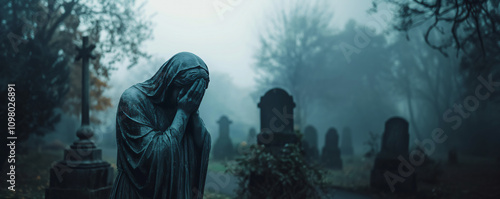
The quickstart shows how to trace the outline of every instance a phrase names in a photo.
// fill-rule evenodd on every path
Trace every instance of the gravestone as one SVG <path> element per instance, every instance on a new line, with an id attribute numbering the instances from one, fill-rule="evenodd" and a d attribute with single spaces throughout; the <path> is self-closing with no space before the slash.
<path id="1" fill-rule="evenodd" d="M 343 165 L 341 157 L 341 152 L 338 145 L 339 139 L 339 137 L 336 129 L 334 128 L 329 128 L 325 136 L 325 143 L 322 151 L 321 158 L 322 163 L 325 168 L 327 168 L 337 170 L 341 170 L 343 167 Z"/>
<path id="2" fill-rule="evenodd" d="M 227 116 L 221 116 L 221 117 L 217 123 L 219 124 L 219 136 L 213 147 L 214 155 L 213 153 L 213 158 L 216 160 L 225 160 L 233 158 L 234 152 L 234 148 L 231 140 L 229 134 L 229 125 L 233 122 L 229 120 Z"/>
<path id="3" fill-rule="evenodd" d="M 349 127 L 345 127 L 343 130 L 342 135 L 341 145 L 341 149 L 342 155 L 353 155 L 354 153 L 354 151 L 352 143 L 352 137 L 351 130 Z"/>
<path id="4" fill-rule="evenodd" d="M 248 145 L 252 145 L 257 144 L 257 134 L 255 128 L 251 128 L 249 131 L 249 133 L 247 139 L 247 143 Z"/>
<path id="5" fill-rule="evenodd" d="M 409 124 L 405 119 L 398 117 L 392 117 L 385 124 L 385 128 L 382 139 L 381 151 L 377 154 L 371 174 L 370 183 L 371 187 L 381 190 L 395 192 L 401 192 L 412 193 L 416 191 L 416 181 L 414 169 L 412 170 L 407 167 L 408 165 L 412 166 L 408 163 L 409 155 Z"/>
<path id="6" fill-rule="evenodd" d="M 282 150 L 286 144 L 298 144 L 298 138 L 294 132 L 293 110 L 296 104 L 293 101 L 293 97 L 284 90 L 279 88 L 275 88 L 268 91 L 262 96 L 258 105 L 260 109 L 260 119 L 261 123 L 260 132 L 257 136 L 257 144 L 264 146 L 264 151 L 278 157 L 283 155 Z M 259 192 L 255 192 L 254 188 L 266 182 L 268 176 L 272 175 L 268 173 L 258 173 L 252 172 L 250 175 L 249 183 L 247 187 L 249 191 L 254 198 L 266 198 Z M 280 179 L 270 179 L 277 182 Z M 275 190 L 279 192 L 283 190 Z"/>
<path id="7" fill-rule="evenodd" d="M 258 136 L 257 143 L 265 146 L 265 149 L 274 154 L 280 153 L 281 149 L 288 143 L 298 143 L 298 139 L 294 132 L 294 124 L 293 111 L 295 104 L 293 101 L 293 97 L 284 90 L 279 88 L 274 88 L 265 93 L 261 98 L 258 106 L 260 109 L 261 130 Z"/>
<path id="8" fill-rule="evenodd" d="M 95 45 L 88 45 L 88 37 L 83 37 L 83 45 L 77 58 L 82 58 L 82 122 L 81 126 L 77 131 L 77 136 L 79 140 L 75 141 L 69 148 L 64 150 L 64 159 L 51 167 L 50 172 L 50 184 L 45 193 L 45 198 L 50 199 L 68 198 L 75 199 L 109 199 L 113 181 L 113 170 L 109 163 L 102 160 L 102 150 L 97 148 L 91 139 L 95 134 L 89 123 L 89 58 L 93 58 L 91 52 Z"/>
<path id="9" fill-rule="evenodd" d="M 302 142 L 305 155 L 305 158 L 310 161 L 315 162 L 319 160 L 318 140 L 317 130 L 313 127 L 313 126 L 309 125 L 304 129 L 303 141 L 304 142 Z"/>

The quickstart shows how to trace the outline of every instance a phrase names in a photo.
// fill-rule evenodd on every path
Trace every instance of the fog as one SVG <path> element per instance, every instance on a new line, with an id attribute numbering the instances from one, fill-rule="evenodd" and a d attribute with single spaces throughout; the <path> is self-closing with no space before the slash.
<path id="1" fill-rule="evenodd" d="M 262 51 L 261 38 L 268 32 L 279 31 L 279 27 L 273 25 L 274 17 L 283 10 L 290 10 L 293 6 L 291 2 L 247 1 L 237 1 L 233 4 L 198 0 L 176 1 L 152 0 L 143 6 L 153 22 L 153 39 L 146 42 L 143 48 L 153 57 L 140 60 L 139 64 L 129 69 L 125 62 L 110 74 L 109 87 L 103 95 L 111 98 L 112 107 L 92 114 L 104 122 L 96 126 L 100 135 L 106 139 L 114 139 L 115 111 L 121 94 L 126 88 L 150 78 L 164 62 L 176 53 L 186 51 L 194 53 L 201 57 L 209 67 L 211 80 L 200 108 L 202 117 L 215 143 L 219 129 L 216 121 L 224 114 L 233 121 L 230 127 L 230 135 L 234 144 L 244 141 L 250 128 L 260 128 L 257 104 L 265 91 L 274 87 L 282 87 L 294 96 L 297 107 L 296 129 L 303 130 L 305 126 L 312 125 L 318 130 L 319 148 L 323 147 L 326 130 L 334 126 L 339 132 L 346 127 L 351 127 L 355 154 L 364 154 L 369 148 L 365 145 L 370 131 L 380 135 L 384 129 L 384 121 L 393 116 L 401 116 L 410 121 L 410 146 L 429 137 L 434 128 L 449 128 L 450 123 L 442 122 L 443 114 L 465 99 L 466 89 L 459 84 L 449 85 L 458 82 L 463 83 L 465 78 L 460 75 L 459 56 L 444 56 L 438 51 L 430 48 L 421 37 L 424 29 L 415 28 L 406 35 L 391 31 L 393 12 L 390 7 L 380 9 L 378 13 L 367 13 L 372 4 L 369 0 L 319 2 L 332 17 L 327 21 L 329 33 L 321 41 L 332 48 L 319 53 L 320 58 L 307 60 L 305 66 L 297 71 L 302 75 L 291 79 L 292 86 L 280 80 L 283 71 L 274 74 L 259 65 L 259 55 Z M 465 128 L 474 128 L 475 123 L 468 124 L 464 117 L 464 123 L 471 125 L 457 130 L 451 140 L 440 147 L 453 148 L 464 141 L 458 137 Z M 60 124 L 57 131 L 67 133 L 66 124 Z M 214 5 L 225 5 L 225 10 L 219 10 Z M 295 93 L 297 87 L 306 90 Z M 443 93 L 437 94 L 435 88 Z"/>
<path id="2" fill-rule="evenodd" d="M 130 69 L 125 68 L 125 64 L 112 73 L 110 80 L 111 87 L 105 94 L 112 98 L 113 107 L 103 113 L 94 113 L 104 116 L 106 123 L 100 126 L 115 126 L 114 116 L 121 92 L 136 83 L 144 81 L 152 76 L 163 63 L 176 53 L 186 51 L 194 53 L 201 57 L 209 67 L 211 80 L 200 108 L 200 112 L 208 129 L 215 140 L 219 130 L 216 121 L 223 115 L 227 115 L 233 122 L 230 128 L 233 142 L 238 143 L 245 140 L 250 127 L 259 128 L 259 114 L 257 106 L 258 101 L 265 91 L 257 88 L 258 73 L 255 69 L 255 61 L 254 56 L 259 44 L 259 32 L 264 29 L 269 17 L 282 7 L 290 6 L 290 2 L 244 1 L 234 6 L 230 10 L 223 12 L 218 11 L 213 5 L 214 1 L 189 0 L 185 1 L 167 1 L 160 0 L 148 2 L 145 6 L 146 10 L 150 13 L 154 24 L 154 38 L 146 43 L 145 49 L 154 56 L 149 60 L 142 60 L 140 64 Z M 320 108 L 311 115 L 311 124 L 317 128 L 321 138 L 329 127 L 335 127 L 340 130 L 345 126 L 353 126 L 356 146 L 362 147 L 365 138 L 355 139 L 365 135 L 369 130 L 382 132 L 384 118 L 373 123 L 372 129 L 358 128 L 357 122 L 348 122 L 357 117 L 349 110 L 332 109 L 328 110 Z M 336 1 L 330 5 L 334 14 L 332 25 L 337 31 L 341 31 L 349 20 L 363 20 L 369 17 L 366 11 L 370 6 L 372 2 L 365 0 L 344 2 Z M 352 66 L 343 62 L 344 66 L 331 66 L 340 68 Z M 348 91 L 353 88 L 336 88 Z M 332 104 L 332 107 L 346 107 L 343 105 L 337 106 Z M 111 128 L 100 127 L 104 131 Z M 345 101 L 337 101 L 334 103 L 345 103 Z M 319 148 L 325 143 L 320 142 Z"/>

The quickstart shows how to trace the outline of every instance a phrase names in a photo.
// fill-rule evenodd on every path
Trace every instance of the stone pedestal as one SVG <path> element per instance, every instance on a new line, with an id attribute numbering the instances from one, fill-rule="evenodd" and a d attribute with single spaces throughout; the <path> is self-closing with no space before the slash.
<path id="1" fill-rule="evenodd" d="M 46 189 L 45 198 L 48 199 L 65 199 L 69 198 L 74 199 L 100 199 L 109 198 L 114 178 L 113 169 L 110 164 L 102 160 L 102 150 L 96 148 L 92 141 L 86 139 L 74 142 L 69 149 L 65 149 L 63 160 L 54 164 L 50 170 L 50 184 L 48 189 Z"/>

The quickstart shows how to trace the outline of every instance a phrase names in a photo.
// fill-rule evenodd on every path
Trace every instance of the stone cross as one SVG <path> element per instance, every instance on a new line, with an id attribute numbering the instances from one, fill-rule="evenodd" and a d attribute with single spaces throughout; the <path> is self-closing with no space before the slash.
<path id="1" fill-rule="evenodd" d="M 90 126 L 89 119 L 89 58 L 94 58 L 91 52 L 95 47 L 95 45 L 89 45 L 88 37 L 83 37 L 83 44 L 82 48 L 78 48 L 79 52 L 77 59 L 82 59 L 82 122 L 81 126 L 77 131 L 78 140 L 73 143 L 69 148 L 64 150 L 64 155 L 63 160 L 53 164 L 50 170 L 50 183 L 45 193 L 45 198 L 50 199 L 64 198 L 81 199 L 95 198 L 96 199 L 105 199 L 109 198 L 112 186 L 114 176 L 113 169 L 110 164 L 102 160 L 102 150 L 97 148 L 90 138 L 94 136 L 94 132 Z"/>
<path id="2" fill-rule="evenodd" d="M 82 99 L 81 103 L 82 107 L 82 121 L 80 129 L 77 132 L 77 136 L 82 140 L 87 140 L 94 136 L 94 132 L 90 129 L 89 112 L 89 93 L 90 93 L 89 89 L 90 85 L 89 68 L 89 59 L 95 59 L 96 57 L 92 54 L 92 50 L 96 48 L 95 44 L 89 45 L 89 39 L 87 35 L 82 38 L 83 42 L 82 47 L 77 47 L 78 52 L 79 52 L 75 60 L 82 60 Z M 89 146 L 92 147 L 94 146 Z"/>

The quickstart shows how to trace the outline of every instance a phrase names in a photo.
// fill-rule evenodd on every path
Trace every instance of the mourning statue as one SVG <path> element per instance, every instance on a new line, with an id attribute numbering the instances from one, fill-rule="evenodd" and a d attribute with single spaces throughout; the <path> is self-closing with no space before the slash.
<path id="1" fill-rule="evenodd" d="M 201 58 L 191 53 L 183 52 L 175 55 L 165 63 L 161 67 L 155 75 L 145 82 L 136 84 L 124 91 L 119 102 L 116 119 L 117 159 L 118 174 L 115 180 L 111 195 L 112 199 L 145 198 L 163 199 L 168 198 L 202 198 L 204 188 L 211 145 L 211 136 L 207 131 L 199 114 L 198 109 L 209 81 L 209 73 L 206 65 Z"/>

